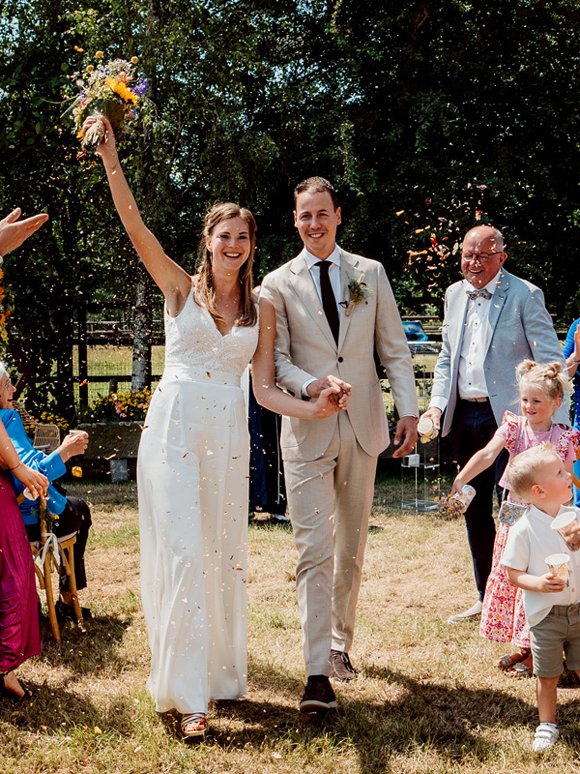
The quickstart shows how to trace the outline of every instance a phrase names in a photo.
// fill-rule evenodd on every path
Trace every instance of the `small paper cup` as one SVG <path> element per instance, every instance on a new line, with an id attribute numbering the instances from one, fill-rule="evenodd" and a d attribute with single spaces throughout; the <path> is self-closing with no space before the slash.
<path id="1" fill-rule="evenodd" d="M 552 519 L 551 529 L 558 531 L 561 536 L 565 537 L 565 530 L 577 520 L 575 510 L 569 509 L 562 512 Z"/>
<path id="2" fill-rule="evenodd" d="M 79 429 L 72 429 L 68 431 L 68 434 L 75 437 L 78 436 L 87 436 L 88 438 L 88 434 L 86 431 Z"/>
<path id="3" fill-rule="evenodd" d="M 545 560 L 549 570 L 551 572 L 557 577 L 561 578 L 567 581 L 569 574 L 569 563 L 570 559 L 569 555 L 561 553 L 556 553 L 546 557 Z"/>
<path id="4" fill-rule="evenodd" d="M 426 443 L 433 439 L 437 437 L 438 432 L 435 428 L 433 421 L 428 417 L 422 417 L 419 421 L 417 425 L 417 432 L 420 437 L 421 442 Z"/>

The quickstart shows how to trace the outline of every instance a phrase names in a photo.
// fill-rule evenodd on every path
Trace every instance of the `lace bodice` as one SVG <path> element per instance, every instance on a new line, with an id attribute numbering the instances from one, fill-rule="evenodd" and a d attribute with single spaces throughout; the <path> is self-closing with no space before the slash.
<path id="1" fill-rule="evenodd" d="M 175 375 L 194 378 L 201 372 L 219 372 L 230 375 L 238 380 L 251 359 L 256 348 L 258 336 L 258 324 L 251 327 L 234 327 L 227 335 L 222 335 L 208 311 L 195 302 L 192 289 L 183 308 L 177 317 L 171 317 L 165 308 L 164 317 L 166 342 L 165 347 L 165 359 L 164 378 Z"/>

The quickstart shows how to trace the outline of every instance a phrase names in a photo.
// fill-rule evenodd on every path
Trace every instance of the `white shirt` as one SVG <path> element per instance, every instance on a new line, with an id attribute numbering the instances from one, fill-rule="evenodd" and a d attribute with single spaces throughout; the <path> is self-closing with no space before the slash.
<path id="1" fill-rule="evenodd" d="M 341 293 L 342 293 L 340 268 L 341 264 L 341 257 L 339 248 L 336 244 L 333 252 L 325 259 L 325 263 L 330 263 L 329 277 L 337 306 L 341 299 Z M 315 285 L 319 298 L 322 304 L 322 299 L 320 281 L 320 268 L 315 265 L 320 259 L 311 254 L 308 250 L 304 249 L 304 253 L 308 268 Z"/>
<path id="2" fill-rule="evenodd" d="M 329 271 L 329 277 L 337 306 L 341 298 L 342 287 L 341 286 L 341 274 L 340 270 L 341 258 L 339 246 L 335 245 L 333 252 L 324 261 L 331 264 Z M 311 276 L 315 285 L 319 299 L 322 304 L 322 298 L 320 280 L 320 268 L 315 265 L 320 259 L 313 255 L 304 247 L 304 256 Z M 315 381 L 315 378 L 310 378 L 302 386 L 302 393 L 303 397 L 307 397 L 307 389 L 308 385 Z"/>
<path id="3" fill-rule="evenodd" d="M 475 299 L 468 298 L 465 325 L 459 357 L 458 376 L 458 393 L 460 398 L 467 399 L 490 397 L 485 379 L 484 366 L 485 356 L 491 340 L 492 331 L 488 319 L 494 292 L 497 287 L 497 275 L 484 287 L 491 295 L 490 299 L 479 298 Z M 449 400 L 442 396 L 436 396 L 430 402 L 429 407 L 435 407 L 444 412 Z M 464 280 L 463 289 L 466 293 L 477 289 Z"/>
<path id="4" fill-rule="evenodd" d="M 580 601 L 580 551 L 574 552 L 569 550 L 563 537 L 556 530 L 550 529 L 553 518 L 534 506 L 530 506 L 528 512 L 510 528 L 506 545 L 500 564 L 537 576 L 541 576 L 547 573 L 546 557 L 554 553 L 563 553 L 570 556 L 569 569 L 569 585 L 559 592 L 539 592 L 523 590 L 524 605 L 527 619 L 530 627 L 542 621 L 554 605 L 571 605 Z M 574 508 L 579 519 L 580 508 Z"/>
<path id="5" fill-rule="evenodd" d="M 492 332 L 488 317 L 494 292 L 498 284 L 495 277 L 484 287 L 491 295 L 490 299 L 479 298 L 473 299 L 468 298 L 466 319 L 459 362 L 458 379 L 458 394 L 461 399 L 468 399 L 488 397 L 488 390 L 485 378 L 484 367 L 485 355 L 489 346 Z M 465 282 L 465 293 L 477 290 L 470 283 Z"/>

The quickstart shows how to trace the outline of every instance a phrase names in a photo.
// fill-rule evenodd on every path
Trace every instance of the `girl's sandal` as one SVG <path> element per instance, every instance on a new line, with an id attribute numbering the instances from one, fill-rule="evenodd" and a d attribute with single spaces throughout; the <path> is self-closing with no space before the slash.
<path id="1" fill-rule="evenodd" d="M 180 724 L 181 731 L 184 738 L 188 738 L 203 737 L 207 730 L 207 718 L 205 713 L 198 712 L 187 714 L 182 716 Z"/>
<path id="2" fill-rule="evenodd" d="M 504 671 L 508 671 L 517 664 L 523 661 L 530 655 L 530 650 L 524 652 L 520 651 L 516 652 L 512 654 L 502 656 L 496 663 L 496 666 L 500 669 Z"/>
<path id="3" fill-rule="evenodd" d="M 513 667 L 508 670 L 507 674 L 516 678 L 528 678 L 533 676 L 533 661 L 530 653 L 523 661 L 516 663 Z"/>

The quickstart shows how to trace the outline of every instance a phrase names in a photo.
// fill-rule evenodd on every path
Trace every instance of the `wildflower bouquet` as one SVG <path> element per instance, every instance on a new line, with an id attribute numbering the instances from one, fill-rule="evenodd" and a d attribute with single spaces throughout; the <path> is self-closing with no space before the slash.
<path id="1" fill-rule="evenodd" d="M 147 78 L 136 75 L 137 56 L 130 60 L 118 59 L 102 63 L 103 51 L 96 51 L 96 57 L 99 62 L 96 66 L 89 64 L 86 68 L 84 76 L 76 81 L 81 90 L 79 95 L 75 98 L 72 108 L 72 113 L 78 138 L 82 140 L 82 148 L 86 151 L 94 151 L 104 137 L 105 129 L 104 124 L 98 117 L 103 114 L 110 121 L 116 140 L 120 137 L 125 123 L 135 119 L 142 110 L 147 108 L 149 101 L 146 96 L 149 86 Z M 88 116 L 96 116 L 97 120 L 84 134 L 82 127 Z"/>

